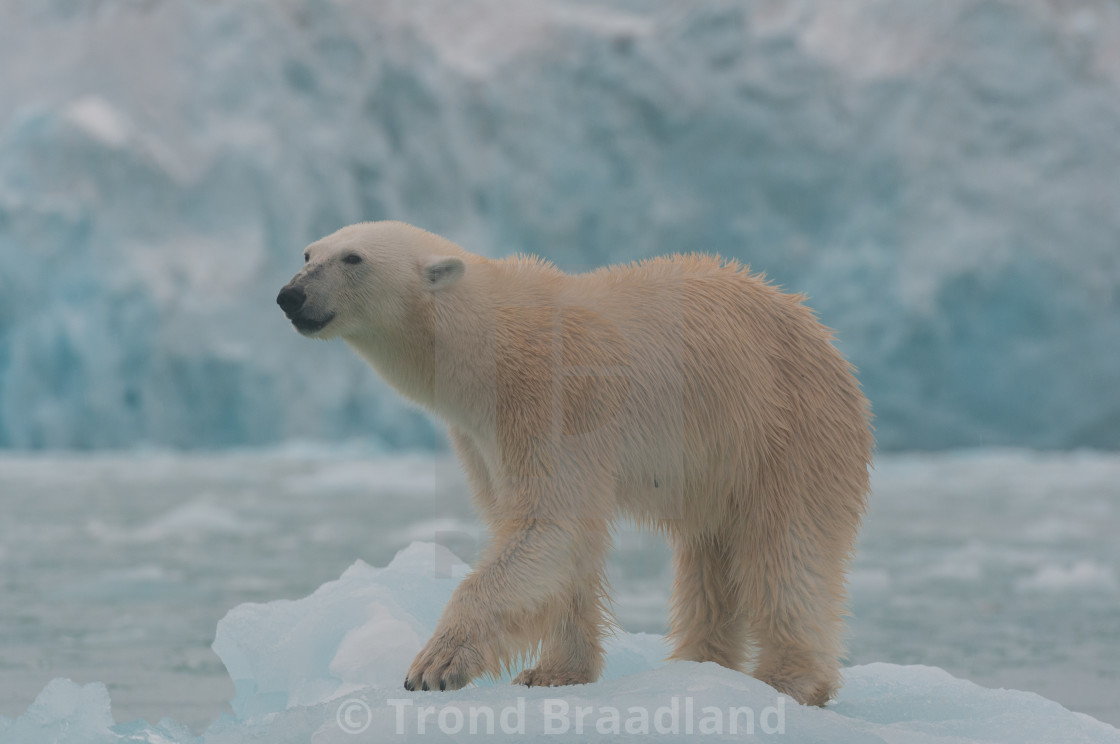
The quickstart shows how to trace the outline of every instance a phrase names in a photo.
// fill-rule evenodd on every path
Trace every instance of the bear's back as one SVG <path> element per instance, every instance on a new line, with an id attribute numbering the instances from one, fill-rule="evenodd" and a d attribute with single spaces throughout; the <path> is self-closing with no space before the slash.
<path id="1" fill-rule="evenodd" d="M 757 474 L 798 451 L 798 461 L 815 461 L 824 472 L 859 482 L 872 447 L 865 401 L 849 365 L 832 344 L 832 332 L 818 321 L 801 295 L 786 293 L 737 262 L 698 253 L 661 257 L 566 277 L 556 297 L 560 356 L 564 376 L 594 379 L 626 397 L 618 418 L 622 438 L 634 445 L 624 458 L 633 477 L 643 477 L 657 464 L 677 460 L 680 467 L 668 469 L 659 489 L 664 496 L 686 485 L 683 481 Z M 736 490 L 751 488 L 740 480 Z"/>

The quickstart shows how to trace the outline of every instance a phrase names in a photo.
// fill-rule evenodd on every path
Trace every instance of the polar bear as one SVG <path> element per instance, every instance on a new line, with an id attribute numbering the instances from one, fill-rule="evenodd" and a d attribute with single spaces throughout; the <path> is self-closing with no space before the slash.
<path id="1" fill-rule="evenodd" d="M 849 366 L 800 296 L 786 294 L 736 262 L 703 255 L 673 255 L 569 276 L 542 259 L 524 255 L 498 260 L 473 255 L 443 238 L 400 222 L 353 224 L 308 246 L 304 266 L 280 292 L 277 301 L 299 333 L 319 340 L 341 337 L 397 390 L 444 419 L 491 539 L 475 569 L 457 586 L 432 637 L 407 671 L 406 689 L 456 689 L 539 651 L 536 663 L 513 680 L 524 685 L 564 685 L 595 682 L 603 666 L 603 638 L 610 626 L 603 569 L 614 518 L 624 514 L 665 534 L 676 552 L 670 635 L 673 659 L 709 661 L 744 671 L 753 660 L 753 675 L 804 704 L 823 705 L 838 688 L 845 572 L 866 503 L 872 442 L 868 404 Z"/>

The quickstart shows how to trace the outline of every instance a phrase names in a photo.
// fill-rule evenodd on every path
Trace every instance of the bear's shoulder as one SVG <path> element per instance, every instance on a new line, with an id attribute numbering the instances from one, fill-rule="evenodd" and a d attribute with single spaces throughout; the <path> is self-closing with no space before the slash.
<path id="1" fill-rule="evenodd" d="M 713 254 L 693 252 L 674 254 L 642 259 L 631 263 L 606 266 L 591 272 L 591 276 L 622 280 L 653 281 L 670 279 L 675 280 L 695 278 L 718 278 L 729 279 L 737 282 L 766 283 L 766 278 L 762 273 L 752 274 L 749 266 L 735 259 Z"/>
<path id="2" fill-rule="evenodd" d="M 515 282 L 532 279 L 536 280 L 562 277 L 566 275 L 552 261 L 533 254 L 523 253 L 517 253 L 503 258 L 485 261 L 498 275 L 503 280 Z"/>

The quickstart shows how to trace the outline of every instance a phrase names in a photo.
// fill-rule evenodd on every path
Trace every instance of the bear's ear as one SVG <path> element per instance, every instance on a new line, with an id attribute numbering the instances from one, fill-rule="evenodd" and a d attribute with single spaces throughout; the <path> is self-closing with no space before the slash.
<path id="1" fill-rule="evenodd" d="M 449 286 L 459 280 L 465 274 L 465 264 L 461 258 L 450 256 L 429 259 L 422 267 L 422 274 L 426 287 L 433 291 Z"/>

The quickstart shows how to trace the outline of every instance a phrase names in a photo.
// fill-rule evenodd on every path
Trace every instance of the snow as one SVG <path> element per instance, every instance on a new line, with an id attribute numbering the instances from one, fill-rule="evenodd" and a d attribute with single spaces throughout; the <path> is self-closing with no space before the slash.
<path id="1" fill-rule="evenodd" d="M 443 604 L 468 568 L 444 547 L 429 543 L 412 543 L 382 569 L 358 562 L 305 598 L 236 606 L 218 625 L 214 647 L 234 681 L 233 716 L 220 717 L 197 738 L 176 721 L 114 723 L 109 694 L 103 683 L 77 684 L 64 678 L 51 681 L 27 710 L 15 720 L 0 718 L 0 733 L 7 744 L 146 742 L 165 744 L 193 742 L 282 741 L 351 742 L 368 731 L 377 740 L 546 740 L 555 734 L 581 735 L 583 741 L 600 741 L 619 733 L 656 734 L 661 741 L 738 740 L 747 734 L 793 742 L 1002 742 L 1027 743 L 1120 742 L 1120 731 L 1032 693 L 986 689 L 936 668 L 879 663 L 847 668 L 840 696 L 825 709 L 803 707 L 749 676 L 708 663 L 662 662 L 666 649 L 660 636 L 622 633 L 609 642 L 607 670 L 601 682 L 572 688 L 528 689 L 489 680 L 451 693 L 407 693 L 400 684 L 409 660 L 433 630 Z"/>
<path id="2" fill-rule="evenodd" d="M 1120 340 L 1120 214 L 1112 203 L 1120 157 L 1120 8 L 1111 3 L 873 0 L 758 3 L 609 0 L 377 0 L 247 0 L 238 4 L 108 1 L 87 6 L 70 2 L 8 3 L 0 7 L 0 429 L 0 446 L 25 448 L 204 447 L 363 437 L 384 448 L 439 447 L 439 429 L 391 393 L 341 344 L 313 345 L 292 332 L 272 302 L 308 242 L 351 221 L 392 217 L 441 232 L 482 254 L 536 251 L 573 270 L 675 251 L 708 250 L 740 258 L 809 298 L 856 365 L 875 408 L 882 450 L 963 446 L 1120 446 Z"/>

